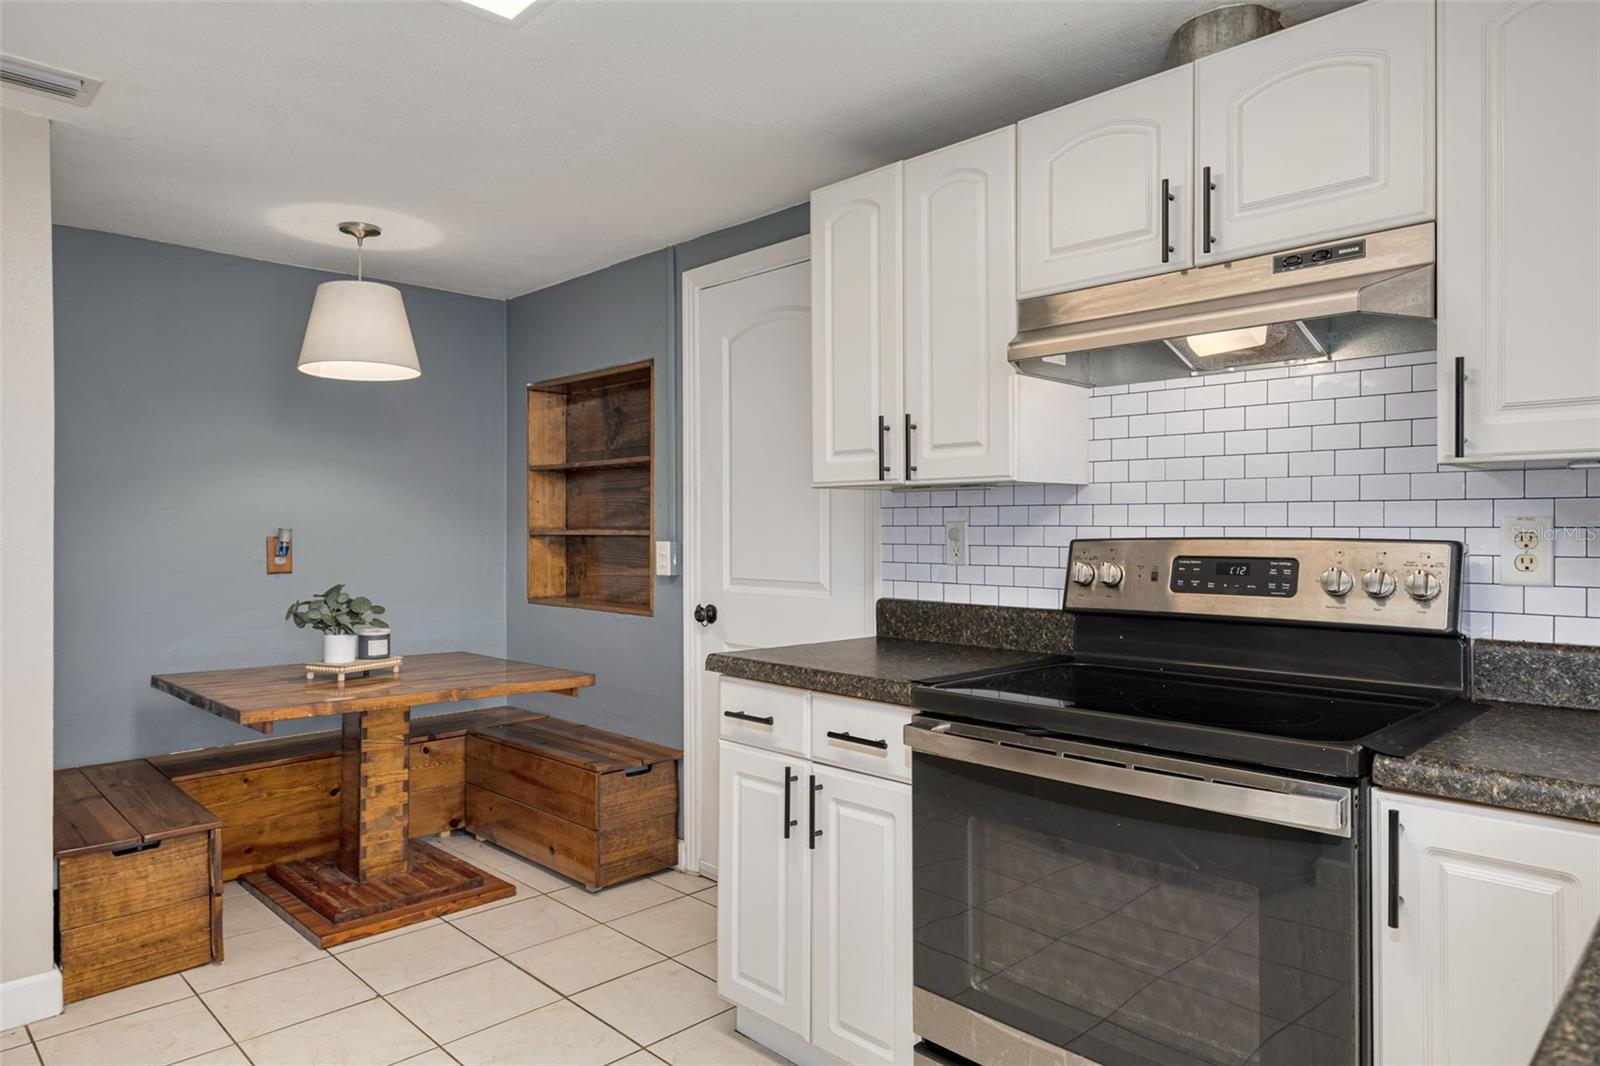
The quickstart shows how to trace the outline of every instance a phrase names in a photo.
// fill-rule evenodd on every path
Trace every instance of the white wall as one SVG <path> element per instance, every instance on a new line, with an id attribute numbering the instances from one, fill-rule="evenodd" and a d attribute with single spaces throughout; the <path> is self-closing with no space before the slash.
<path id="1" fill-rule="evenodd" d="M 1092 483 L 1084 486 L 1020 485 L 989 489 L 884 492 L 882 500 L 884 588 L 892 597 L 1059 608 L 1066 547 L 1074 537 L 1215 536 L 1418 538 L 1460 540 L 1467 550 L 1462 626 L 1469 635 L 1503 640 L 1600 645 L 1600 469 L 1461 471 L 1436 466 L 1436 355 L 1427 352 L 1095 389 L 1093 397 Z M 1500 582 L 1498 523 L 1508 516 L 1542 516 L 1554 530 L 1554 586 L 1524 587 Z M 969 566 L 942 565 L 943 522 L 959 518 L 968 520 Z"/>
<path id="2" fill-rule="evenodd" d="M 60 980 L 53 961 L 52 838 L 54 395 L 49 122 L 9 110 L 0 110 L 0 983 L 0 1029 L 60 1012 Z"/>

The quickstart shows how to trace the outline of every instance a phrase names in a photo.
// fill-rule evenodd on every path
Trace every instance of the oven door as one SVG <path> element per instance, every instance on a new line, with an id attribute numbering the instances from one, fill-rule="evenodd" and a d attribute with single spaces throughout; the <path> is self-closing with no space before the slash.
<path id="1" fill-rule="evenodd" d="M 1355 794 L 1349 787 L 1022 734 L 1010 730 L 921 718 L 906 726 L 906 741 L 913 750 L 914 1028 L 921 1039 L 977 1062 L 1095 1062 L 1111 1066 L 1352 1064 L 1364 1061 L 1361 871 L 1358 867 Z"/>

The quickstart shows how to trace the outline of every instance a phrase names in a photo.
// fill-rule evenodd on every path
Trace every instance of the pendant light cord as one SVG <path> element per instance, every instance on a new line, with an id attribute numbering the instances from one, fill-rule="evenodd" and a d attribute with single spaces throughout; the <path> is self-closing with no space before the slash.
<path id="1" fill-rule="evenodd" d="M 357 242 L 358 260 L 358 264 L 357 281 L 363 280 L 363 253 L 364 235 L 358 235 L 356 238 Z"/>

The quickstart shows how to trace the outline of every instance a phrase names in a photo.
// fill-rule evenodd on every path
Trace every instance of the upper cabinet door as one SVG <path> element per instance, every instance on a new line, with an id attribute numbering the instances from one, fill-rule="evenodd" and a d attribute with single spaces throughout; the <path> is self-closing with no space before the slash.
<path id="1" fill-rule="evenodd" d="M 1424 221 L 1434 217 L 1434 6 L 1412 0 L 1372 0 L 1199 60 L 1196 66 L 1195 263 L 1212 263 Z M 1210 220 L 1209 251 L 1205 225 L 1208 201 Z M 1214 189 L 1204 188 L 1205 167 Z"/>
<path id="2" fill-rule="evenodd" d="M 813 480 L 816 485 L 860 484 L 889 479 L 902 468 L 895 463 L 897 433 L 880 431 L 880 425 L 898 429 L 901 412 L 901 197 L 902 165 L 897 163 L 814 192 L 810 203 L 810 233 L 812 253 L 812 342 Z"/>
<path id="3" fill-rule="evenodd" d="M 1600 264 L 1595 259 L 1600 161 L 1600 5 L 1540 0 L 1440 5 L 1440 201 L 1438 303 L 1441 392 L 1439 441 L 1442 461 L 1541 461 L 1600 457 L 1600 299 Z M 1463 424 L 1455 434 L 1458 358 L 1464 379 L 1459 405 Z M 1570 238 L 1573 254 L 1562 254 L 1563 243 Z"/>
<path id="4" fill-rule="evenodd" d="M 1193 70 L 1184 66 L 1020 122 L 1018 126 L 1019 296 L 1036 296 L 1191 267 L 1191 205 L 1196 204 L 1190 184 L 1193 113 Z"/>
<path id="5" fill-rule="evenodd" d="M 909 481 L 1004 479 L 1012 472 L 1013 372 L 1007 360 L 1007 345 L 1015 334 L 1016 300 L 1015 128 L 1010 127 L 910 160 L 904 164 L 905 330 L 905 421 L 897 428 L 910 445 L 910 462 L 904 469 Z"/>

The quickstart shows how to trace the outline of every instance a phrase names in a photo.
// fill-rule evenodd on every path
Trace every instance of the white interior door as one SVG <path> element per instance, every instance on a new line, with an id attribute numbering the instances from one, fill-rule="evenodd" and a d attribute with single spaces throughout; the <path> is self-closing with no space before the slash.
<path id="1" fill-rule="evenodd" d="M 707 653 L 863 636 L 873 630 L 875 494 L 812 488 L 810 317 L 810 271 L 804 238 L 685 274 L 685 460 L 686 612 L 701 604 L 716 607 L 716 621 L 703 628 L 685 618 L 689 713 L 686 717 L 685 833 L 691 860 L 714 869 L 717 852 L 717 793 L 718 686 L 702 666 Z"/>

